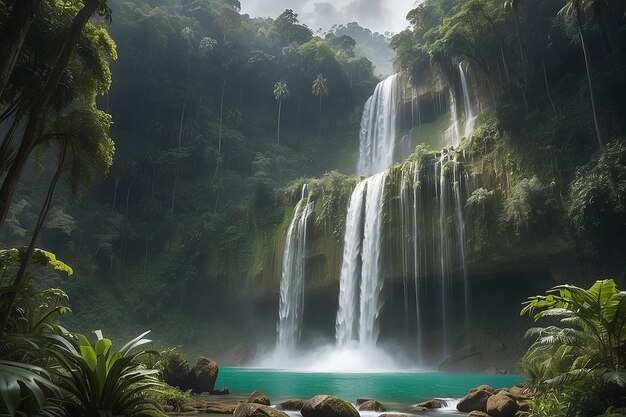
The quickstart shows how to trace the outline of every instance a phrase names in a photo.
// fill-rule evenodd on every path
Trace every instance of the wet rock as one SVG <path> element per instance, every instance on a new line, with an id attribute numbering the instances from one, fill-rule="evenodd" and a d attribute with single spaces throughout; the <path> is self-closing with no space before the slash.
<path id="1" fill-rule="evenodd" d="M 416 407 L 419 409 L 431 409 L 436 409 L 446 407 L 448 405 L 446 401 L 441 399 L 432 399 L 430 400 L 424 401 L 417 404 Z"/>
<path id="2" fill-rule="evenodd" d="M 373 399 L 365 398 L 357 398 L 356 401 L 356 405 L 359 406 L 368 401 L 373 401 Z"/>
<path id="3" fill-rule="evenodd" d="M 267 406 L 271 405 L 270 400 L 267 396 L 259 391 L 255 391 L 251 393 L 246 402 L 249 403 L 254 403 L 263 405 Z"/>
<path id="4" fill-rule="evenodd" d="M 494 394 L 495 390 L 487 385 L 482 385 L 472 390 L 457 404 L 457 410 L 462 412 L 466 412 L 477 411 L 487 412 L 487 400 Z"/>
<path id="5" fill-rule="evenodd" d="M 319 395 L 305 402 L 301 410 L 302 417 L 360 417 L 359 412 L 348 402 L 334 396 L 326 395 Z"/>
<path id="6" fill-rule="evenodd" d="M 507 390 L 502 390 L 488 398 L 486 406 L 486 412 L 493 417 L 514 417 L 519 410 L 519 406 L 516 397 Z"/>
<path id="7" fill-rule="evenodd" d="M 291 399 L 282 402 L 277 405 L 276 409 L 280 410 L 291 411 L 300 411 L 304 405 L 304 401 L 299 399 Z"/>
<path id="8" fill-rule="evenodd" d="M 205 412 L 211 414 L 233 414 L 237 406 L 233 404 L 217 403 L 206 403 L 204 409 Z"/>
<path id="9" fill-rule="evenodd" d="M 383 404 L 375 400 L 370 400 L 363 402 L 359 407 L 359 411 L 377 411 L 379 412 L 386 411 L 386 409 Z"/>
<path id="10" fill-rule="evenodd" d="M 469 417 L 493 417 L 488 414 L 484 412 L 480 411 L 472 411 L 466 416 Z"/>
<path id="11" fill-rule="evenodd" d="M 228 395 L 229 393 L 229 389 L 226 387 L 221 388 L 215 389 L 210 392 L 211 395 Z"/>
<path id="12" fill-rule="evenodd" d="M 191 369 L 189 377 L 189 387 L 196 393 L 211 392 L 214 388 L 216 379 L 217 379 L 219 369 L 216 362 L 210 359 L 204 357 L 200 357 L 195 366 Z"/>
<path id="13" fill-rule="evenodd" d="M 243 402 L 238 404 L 234 411 L 234 417 L 289 417 L 288 414 L 271 407 L 265 405 L 253 403 L 245 403 Z"/>
<path id="14" fill-rule="evenodd" d="M 180 408 L 179 412 L 180 411 L 182 413 L 186 413 L 195 412 L 197 411 L 195 407 L 193 405 L 189 404 L 183 404 Z"/>

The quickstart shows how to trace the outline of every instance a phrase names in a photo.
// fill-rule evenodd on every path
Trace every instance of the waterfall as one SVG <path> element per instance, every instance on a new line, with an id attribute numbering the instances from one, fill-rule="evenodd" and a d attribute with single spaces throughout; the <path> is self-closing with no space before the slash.
<path id="1" fill-rule="evenodd" d="M 381 307 L 379 296 L 383 286 L 383 281 L 381 271 L 381 254 L 383 206 L 383 194 L 386 172 L 382 172 L 367 179 L 367 191 L 365 205 L 364 231 L 362 253 L 362 266 L 360 290 L 360 308 L 359 339 L 360 343 L 372 345 L 376 343 L 378 336 L 377 320 Z"/>
<path id="2" fill-rule="evenodd" d="M 336 322 L 336 342 L 340 347 L 357 338 L 354 330 L 358 330 L 358 340 L 361 345 L 373 345 L 377 342 L 378 332 L 377 321 L 381 306 L 379 295 L 382 289 L 381 258 L 383 193 L 386 173 L 381 172 L 358 183 L 353 192 L 349 203 L 344 240 L 344 249 L 340 280 L 339 306 Z"/>
<path id="3" fill-rule="evenodd" d="M 400 216 L 402 237 L 401 242 L 405 320 L 408 326 L 409 307 L 408 302 L 408 279 L 412 274 L 414 280 L 416 328 L 417 346 L 417 355 L 418 363 L 423 363 L 422 316 L 422 307 L 425 272 L 424 239 L 424 233 L 422 196 L 420 186 L 420 163 L 412 162 L 402 167 L 400 198 Z"/>
<path id="4" fill-rule="evenodd" d="M 374 93 L 365 104 L 361 122 L 359 159 L 357 169 L 358 173 L 377 173 L 386 170 L 393 162 L 397 125 L 397 115 L 399 96 L 398 75 L 395 74 L 380 82 L 375 89 Z"/>
<path id="5" fill-rule="evenodd" d="M 450 126 L 446 130 L 443 135 L 442 146 L 447 147 L 458 147 L 460 140 L 460 134 L 456 103 L 454 96 L 451 91 L 449 95 L 450 105 L 449 109 L 450 115 Z"/>
<path id="6" fill-rule="evenodd" d="M 343 255 L 340 277 L 339 305 L 336 322 L 336 340 L 338 345 L 344 345 L 354 338 L 357 317 L 356 313 L 357 293 L 361 272 L 361 255 L 363 228 L 363 212 L 366 181 L 360 181 L 352 193 L 346 218 Z"/>
<path id="7" fill-rule="evenodd" d="M 280 288 L 279 315 L 277 346 L 277 350 L 286 353 L 293 352 L 300 339 L 304 305 L 304 287 L 307 227 L 313 208 L 307 184 L 302 187 L 301 197 L 296 206 L 293 218 L 288 229 L 284 250 Z"/>
<path id="8" fill-rule="evenodd" d="M 459 70 L 464 101 L 465 115 L 464 137 L 469 138 L 473 132 L 474 126 L 475 117 L 473 114 L 471 102 L 469 94 L 468 85 L 466 74 L 463 68 L 462 63 L 459 63 Z"/>

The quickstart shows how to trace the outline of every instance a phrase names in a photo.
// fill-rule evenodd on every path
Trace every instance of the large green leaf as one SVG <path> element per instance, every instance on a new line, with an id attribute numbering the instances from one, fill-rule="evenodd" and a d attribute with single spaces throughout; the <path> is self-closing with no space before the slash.
<path id="1" fill-rule="evenodd" d="M 0 395 L 11 417 L 16 415 L 22 398 L 21 393 L 22 387 L 25 387 L 32 395 L 40 408 L 44 406 L 46 402 L 46 394 L 51 393 L 56 396 L 60 396 L 60 391 L 59 387 L 50 381 L 50 376 L 47 371 L 39 367 L 32 365 L 15 362 L 0 360 Z"/>

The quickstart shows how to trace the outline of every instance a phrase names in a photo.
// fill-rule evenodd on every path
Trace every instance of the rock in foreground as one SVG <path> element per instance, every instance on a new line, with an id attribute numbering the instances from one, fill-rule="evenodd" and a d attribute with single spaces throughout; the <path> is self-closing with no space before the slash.
<path id="1" fill-rule="evenodd" d="M 514 417 L 519 410 L 519 406 L 516 397 L 510 392 L 506 390 L 500 390 L 500 391 L 488 398 L 486 405 L 486 413 L 494 417 Z"/>
<path id="2" fill-rule="evenodd" d="M 305 402 L 301 410 L 302 417 L 360 417 L 359 412 L 348 402 L 334 396 L 326 395 L 319 395 Z"/>
<path id="3" fill-rule="evenodd" d="M 246 402 L 249 403 L 261 404 L 262 405 L 269 406 L 271 405 L 270 400 L 267 396 L 259 391 L 255 391 L 251 393 Z"/>
<path id="4" fill-rule="evenodd" d="M 218 374 L 219 369 L 217 363 L 210 359 L 204 357 L 200 357 L 195 365 L 191 370 L 189 376 L 189 385 L 193 392 L 200 394 L 201 393 L 213 391 Z"/>
<path id="5" fill-rule="evenodd" d="M 448 405 L 446 401 L 441 399 L 432 399 L 430 400 L 424 401 L 417 404 L 416 407 L 419 409 L 436 409 L 446 407 Z"/>
<path id="6" fill-rule="evenodd" d="M 375 400 L 370 400 L 363 402 L 359 407 L 359 411 L 377 411 L 379 412 L 386 411 L 386 409 L 383 405 L 383 404 Z"/>
<path id="7" fill-rule="evenodd" d="M 289 417 L 288 414 L 265 405 L 253 403 L 242 403 L 244 402 L 238 404 L 238 405 L 234 411 L 234 417 Z"/>
<path id="8" fill-rule="evenodd" d="M 304 405 L 304 401 L 299 399 L 291 399 L 281 402 L 275 407 L 279 410 L 292 411 L 300 411 Z"/>
<path id="9" fill-rule="evenodd" d="M 463 412 L 479 411 L 487 413 L 487 402 L 488 398 L 492 396 L 495 390 L 489 386 L 483 385 L 471 390 L 457 405 L 457 410 Z"/>

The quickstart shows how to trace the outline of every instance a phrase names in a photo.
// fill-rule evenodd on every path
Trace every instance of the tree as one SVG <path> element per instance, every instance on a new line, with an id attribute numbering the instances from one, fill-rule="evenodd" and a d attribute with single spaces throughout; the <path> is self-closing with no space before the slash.
<path id="1" fill-rule="evenodd" d="M 0 192 L 3 197 L 0 203 L 0 229 L 3 224 L 9 210 L 14 193 L 31 152 L 37 145 L 45 126 L 47 113 L 54 95 L 60 82 L 63 77 L 78 44 L 82 33 L 90 18 L 97 12 L 110 20 L 110 10 L 105 0 L 85 0 L 83 7 L 75 15 L 59 52 L 41 91 L 36 97 L 28 113 L 28 120 L 25 125 L 20 145 L 4 179 Z"/>
<path id="2" fill-rule="evenodd" d="M 589 89 L 593 117 L 596 134 L 599 147 L 603 147 L 603 142 L 600 131 L 596 108 L 595 99 L 590 69 L 590 59 L 588 50 L 583 33 L 584 25 L 583 18 L 586 11 L 595 6 L 593 5 L 597 2 L 593 0 L 568 0 L 564 7 L 559 12 L 559 14 L 569 15 L 573 15 L 575 18 L 584 58 L 587 78 Z"/>
<path id="3" fill-rule="evenodd" d="M 312 94 L 317 97 L 319 97 L 319 130 L 321 135 L 321 118 L 322 102 L 322 98 L 328 95 L 329 91 L 327 78 L 322 74 L 318 74 L 317 78 L 314 81 L 312 87 Z"/>
<path id="4" fill-rule="evenodd" d="M 20 0 L 15 3 L 11 16 L 5 24 L 2 33 L 2 55 L 1 53 L 2 62 L 0 65 L 0 99 L 2 95 L 20 55 L 21 50 L 31 25 L 35 18 L 35 14 L 42 0 Z"/>
<path id="5" fill-rule="evenodd" d="M 285 82 L 279 80 L 274 86 L 273 94 L 275 98 L 278 102 L 278 116 L 277 139 L 277 143 L 280 144 L 280 126 L 281 116 L 282 102 L 289 98 L 290 92 L 288 86 Z"/>

